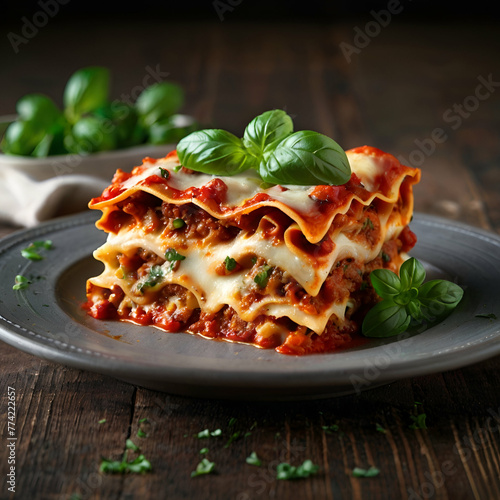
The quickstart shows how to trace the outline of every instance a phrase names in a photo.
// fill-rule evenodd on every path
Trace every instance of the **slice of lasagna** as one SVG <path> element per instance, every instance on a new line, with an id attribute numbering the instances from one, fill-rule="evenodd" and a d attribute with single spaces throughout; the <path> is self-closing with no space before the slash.
<path id="1" fill-rule="evenodd" d="M 386 268 L 396 272 L 417 239 L 408 227 L 413 211 L 413 185 L 420 180 L 420 170 L 401 165 L 396 158 L 375 148 L 364 146 L 346 152 L 352 171 L 351 179 L 342 186 L 265 186 L 257 174 L 248 171 L 232 176 L 220 177 L 194 172 L 181 166 L 175 152 L 159 160 L 147 158 L 129 174 L 119 170 L 101 197 L 91 200 L 89 207 L 103 211 L 97 227 L 108 233 L 107 242 L 93 253 L 106 266 L 101 275 L 87 280 L 89 314 L 98 319 L 120 319 L 143 325 L 152 325 L 170 332 L 188 332 L 209 338 L 248 343 L 261 348 L 275 348 L 279 353 L 292 354 L 329 352 L 348 344 L 359 329 L 364 314 L 378 300 L 368 280 L 372 269 Z"/>

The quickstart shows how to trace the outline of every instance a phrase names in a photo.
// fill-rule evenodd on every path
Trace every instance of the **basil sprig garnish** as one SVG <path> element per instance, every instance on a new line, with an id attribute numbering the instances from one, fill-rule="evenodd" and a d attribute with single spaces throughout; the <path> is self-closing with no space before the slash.
<path id="1" fill-rule="evenodd" d="M 242 139 L 224 130 L 218 129 L 208 129 L 195 132 L 185 137 L 178 143 L 177 152 L 182 165 L 192 170 L 214 175 L 234 175 L 249 169 L 255 169 L 266 183 L 276 184 L 309 185 L 325 184 L 342 185 L 350 179 L 351 171 L 345 151 L 332 139 L 319 133 L 311 131 L 293 132 L 293 123 L 291 118 L 284 110 L 270 110 L 254 118 L 246 128 Z"/>
<path id="2" fill-rule="evenodd" d="M 455 308 L 463 297 L 463 289 L 456 284 L 445 280 L 434 280 L 424 283 L 426 273 L 422 264 L 416 258 L 410 258 L 401 265 L 399 277 L 391 271 L 386 269 L 378 269 L 371 272 L 370 277 L 373 288 L 383 300 L 375 305 L 367 314 L 362 325 L 362 334 L 368 337 L 389 337 L 397 335 L 407 330 L 410 325 L 421 325 L 441 320 Z"/>

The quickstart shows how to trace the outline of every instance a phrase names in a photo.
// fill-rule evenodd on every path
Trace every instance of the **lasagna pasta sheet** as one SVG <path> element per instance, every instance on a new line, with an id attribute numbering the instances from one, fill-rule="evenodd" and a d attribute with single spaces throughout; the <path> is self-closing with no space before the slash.
<path id="1" fill-rule="evenodd" d="M 97 227 L 109 233 L 107 242 L 93 254 L 106 267 L 101 275 L 90 279 L 87 286 L 90 312 L 96 317 L 114 317 L 157 326 L 170 331 L 188 331 L 206 336 L 250 343 L 260 347 L 275 347 L 281 352 L 298 354 L 333 350 L 349 340 L 359 327 L 359 315 L 375 298 L 367 277 L 372 269 L 383 266 L 396 271 L 416 240 L 408 227 L 413 211 L 413 185 L 420 180 L 420 170 L 401 165 L 393 156 L 366 145 L 346 152 L 353 172 L 350 181 L 343 186 L 266 186 L 250 171 L 230 177 L 217 177 L 189 171 L 181 167 L 175 152 L 162 159 L 147 159 L 129 174 L 119 170 L 102 196 L 91 201 L 90 207 L 103 211 Z"/>

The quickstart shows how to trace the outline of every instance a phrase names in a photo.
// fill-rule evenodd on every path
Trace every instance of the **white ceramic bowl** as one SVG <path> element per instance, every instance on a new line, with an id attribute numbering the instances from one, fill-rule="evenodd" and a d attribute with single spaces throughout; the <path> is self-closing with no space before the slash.
<path id="1" fill-rule="evenodd" d="M 0 153 L 0 220 L 24 226 L 31 226 L 50 218 L 86 210 L 90 198 L 99 196 L 105 187 L 109 185 L 115 171 L 119 168 L 129 172 L 134 166 L 141 165 L 144 157 L 161 158 L 176 148 L 175 144 L 164 145 L 142 145 L 124 149 L 94 153 L 86 155 L 72 154 L 51 156 L 44 158 L 37 158 L 4 154 Z M 16 117 L 15 116 L 0 117 L 0 138 L 8 123 Z"/>

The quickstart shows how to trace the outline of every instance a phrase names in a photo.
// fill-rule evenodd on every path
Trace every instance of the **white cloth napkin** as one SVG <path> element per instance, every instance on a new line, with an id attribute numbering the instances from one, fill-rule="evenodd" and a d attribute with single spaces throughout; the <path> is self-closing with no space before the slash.
<path id="1" fill-rule="evenodd" d="M 175 145 L 152 146 L 148 145 L 110 152 L 97 153 L 84 156 L 78 155 L 65 155 L 39 159 L 37 158 L 13 156 L 0 154 L 0 221 L 27 227 L 33 226 L 43 221 L 62 215 L 80 212 L 88 209 L 88 203 L 92 197 L 99 196 L 110 183 L 115 171 L 119 168 L 129 172 L 133 167 L 141 164 L 144 157 L 161 158 L 174 149 Z"/>

